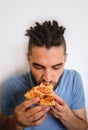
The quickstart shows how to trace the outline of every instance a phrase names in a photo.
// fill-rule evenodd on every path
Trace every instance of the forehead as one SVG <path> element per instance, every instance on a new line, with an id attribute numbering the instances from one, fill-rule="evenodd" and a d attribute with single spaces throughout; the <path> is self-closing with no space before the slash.
<path id="1" fill-rule="evenodd" d="M 60 62 L 61 61 L 62 63 L 64 56 L 64 50 L 63 46 L 56 47 L 52 47 L 48 49 L 44 47 L 41 47 L 33 46 L 31 51 L 30 60 L 31 60 L 35 62 L 41 62 L 39 63 L 44 62 L 48 62 L 49 63 L 50 61 L 51 65 L 53 63 L 54 65 L 54 61 L 55 63 L 59 61 Z"/>

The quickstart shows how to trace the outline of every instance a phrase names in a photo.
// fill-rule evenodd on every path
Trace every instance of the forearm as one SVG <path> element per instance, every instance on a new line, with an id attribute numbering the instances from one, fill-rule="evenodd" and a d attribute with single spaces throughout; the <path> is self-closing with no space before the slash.
<path id="1" fill-rule="evenodd" d="M 61 121 L 67 129 L 68 130 L 87 130 L 88 126 L 87 125 L 87 121 L 84 120 L 75 115 L 71 110 L 69 115 L 71 115 L 63 119 L 61 119 Z"/>
<path id="2" fill-rule="evenodd" d="M 15 120 L 14 116 L 7 116 L 9 117 L 5 117 L 4 121 L 5 119 L 6 121 L 5 120 L 3 124 L 3 120 L 1 120 L 2 122 L 1 129 L 4 130 L 23 130 L 23 128 L 17 125 Z"/>

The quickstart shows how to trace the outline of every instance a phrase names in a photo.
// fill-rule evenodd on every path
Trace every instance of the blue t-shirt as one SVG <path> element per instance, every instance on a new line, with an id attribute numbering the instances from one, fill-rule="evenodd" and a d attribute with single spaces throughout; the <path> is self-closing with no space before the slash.
<path id="1" fill-rule="evenodd" d="M 4 86 L 2 94 L 1 110 L 3 114 L 8 115 L 12 115 L 14 112 L 15 107 L 21 103 L 25 100 L 24 95 L 26 92 L 34 86 L 35 86 L 35 83 L 32 77 L 30 72 L 26 72 L 26 73 L 15 76 L 7 79 L 5 83 L 4 82 Z M 60 81 L 59 81 L 55 90 L 55 93 L 61 97 L 63 98 L 63 99 L 68 105 L 71 110 L 75 110 L 80 109 L 85 107 L 85 99 L 84 94 L 83 85 L 80 74 L 76 71 L 72 70 L 69 70 L 65 69 L 62 76 L 61 77 Z M 66 129 L 59 119 L 57 119 L 48 112 L 47 115 L 46 120 L 40 125 L 35 127 L 25 128 L 23 129 L 26 130 L 50 130 L 66 130 Z"/>

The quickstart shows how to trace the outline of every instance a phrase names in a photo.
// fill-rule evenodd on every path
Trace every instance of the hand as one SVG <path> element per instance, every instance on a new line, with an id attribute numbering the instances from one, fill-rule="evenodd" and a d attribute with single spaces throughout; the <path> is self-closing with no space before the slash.
<path id="1" fill-rule="evenodd" d="M 55 94 L 55 106 L 51 106 L 51 112 L 56 118 L 60 119 L 64 119 L 67 115 L 67 114 L 69 111 L 70 110 L 68 106 L 63 99 Z"/>
<path id="2" fill-rule="evenodd" d="M 59 119 L 60 119 L 60 120 L 66 128 L 66 129 L 71 130 L 87 130 L 87 126 L 88 128 L 87 124 L 86 113 L 85 108 L 80 109 L 72 111 L 68 106 L 63 99 L 55 94 L 55 106 L 51 106 L 51 110 L 50 110 L 53 115 L 54 116 Z"/>
<path id="3" fill-rule="evenodd" d="M 46 113 L 49 111 L 50 107 L 46 106 L 41 106 L 29 107 L 32 105 L 38 102 L 39 100 L 39 98 L 35 98 L 33 99 L 24 101 L 22 104 L 18 105 L 15 109 L 15 118 L 18 125 L 22 127 L 27 127 L 40 125 L 43 121 L 44 123 L 44 121 L 46 117 Z"/>

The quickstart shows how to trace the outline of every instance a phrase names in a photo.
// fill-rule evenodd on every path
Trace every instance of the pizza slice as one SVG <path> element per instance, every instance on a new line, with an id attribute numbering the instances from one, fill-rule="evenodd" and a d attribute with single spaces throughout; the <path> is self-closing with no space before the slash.
<path id="1" fill-rule="evenodd" d="M 34 87 L 25 94 L 24 97 L 29 100 L 30 99 L 34 98 L 35 97 L 39 97 L 40 99 L 39 103 L 37 104 L 42 105 L 51 105 L 49 106 L 54 105 L 55 105 L 54 96 L 53 85 L 52 84 L 46 85 L 42 83 L 39 85 Z"/>

